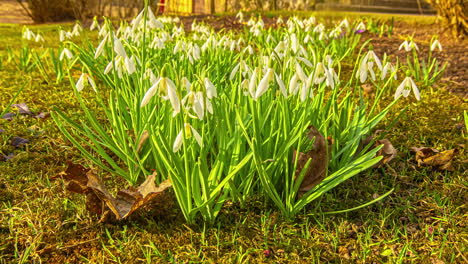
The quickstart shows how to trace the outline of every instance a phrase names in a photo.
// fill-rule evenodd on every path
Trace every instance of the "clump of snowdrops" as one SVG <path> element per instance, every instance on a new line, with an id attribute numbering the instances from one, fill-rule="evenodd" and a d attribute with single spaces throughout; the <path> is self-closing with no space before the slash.
<path id="1" fill-rule="evenodd" d="M 405 68 L 401 69 L 397 62 L 391 63 L 387 56 L 379 57 L 366 42 L 359 48 L 360 33 L 367 29 L 364 23 L 351 24 L 345 19 L 330 29 L 312 17 L 304 19 L 293 17 L 284 22 L 280 17 L 277 23 L 286 26 L 268 30 L 261 19 L 251 18 L 243 32 L 216 32 L 207 25 L 193 22 L 190 33 L 184 31 L 177 18 L 156 17 L 148 8 L 129 23 L 123 22 L 116 29 L 107 19 L 101 25 L 95 20 L 90 29 L 98 31 L 100 43 L 79 46 L 68 39 L 82 31 L 76 26 L 72 32 L 60 31 L 61 46 L 57 54 L 52 52 L 57 78 L 63 78 L 72 67 L 83 69 L 79 79 L 70 82 L 83 111 L 82 120 L 76 121 L 56 109 L 52 116 L 63 133 L 93 164 L 115 176 L 122 178 L 134 186 L 156 170 L 159 182 L 170 179 L 181 210 L 187 221 L 193 223 L 200 214 L 206 222 L 213 222 L 226 201 L 244 202 L 248 197 L 259 194 L 269 198 L 286 217 L 292 217 L 318 197 L 354 175 L 375 165 L 382 158 L 376 154 L 380 147 L 361 146 L 361 142 L 385 116 L 401 95 L 406 97 L 412 92 L 419 101 L 420 93 L 409 72 L 399 85 L 396 77 L 405 75 Z M 317 129 L 324 138 L 328 138 L 326 177 L 320 184 L 298 195 L 301 183 L 314 156 L 310 157 L 301 172 L 297 173 L 298 163 L 295 153 L 309 151 L 315 139 L 307 136 L 310 127 Z M 377 107 L 380 98 L 396 88 L 395 100 L 383 108 Z M 375 96 L 364 99 L 361 86 L 364 82 L 374 86 Z M 98 103 L 103 112 L 98 114 L 90 108 L 88 100 Z M 91 100 L 81 94 L 87 90 L 92 93 Z"/>

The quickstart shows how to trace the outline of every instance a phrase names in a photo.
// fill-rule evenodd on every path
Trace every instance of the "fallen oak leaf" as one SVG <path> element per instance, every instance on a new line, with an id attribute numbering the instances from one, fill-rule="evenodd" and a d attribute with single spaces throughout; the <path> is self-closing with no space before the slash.
<path id="1" fill-rule="evenodd" d="M 435 168 L 441 170 L 449 170 L 449 171 L 453 170 L 452 163 L 453 159 L 457 153 L 457 149 L 452 149 L 440 152 L 437 149 L 425 147 L 413 147 L 409 150 L 415 154 L 415 159 L 419 167 L 427 166 Z"/>
<path id="2" fill-rule="evenodd" d="M 300 196 L 312 189 L 322 181 L 326 176 L 328 166 L 328 162 L 327 145 L 324 137 L 315 127 L 311 126 L 308 129 L 307 136 L 309 140 L 314 141 L 312 148 L 306 152 L 299 152 L 298 154 L 296 150 L 293 151 L 293 162 L 295 162 L 297 157 L 297 165 L 295 175 L 295 180 L 299 176 L 309 160 L 311 159 L 310 163 L 306 171 L 302 182 L 300 186 L 298 195 Z"/>
<path id="3" fill-rule="evenodd" d="M 109 192 L 101 180 L 96 176 L 92 170 L 86 169 L 83 166 L 69 163 L 67 170 L 53 178 L 62 178 L 68 182 L 67 189 L 69 191 L 86 195 L 86 205 L 88 210 L 102 216 L 107 214 L 110 210 L 117 220 L 126 218 L 140 208 L 150 203 L 167 189 L 172 186 L 169 180 L 165 180 L 158 186 L 155 185 L 156 172 L 151 175 L 137 188 L 133 188 L 120 190 L 114 198 Z"/>
<path id="4" fill-rule="evenodd" d="M 397 156 L 398 152 L 397 150 L 389 140 L 385 138 L 381 139 L 375 141 L 371 147 L 372 148 L 376 148 L 382 145 L 383 145 L 381 149 L 377 151 L 376 156 L 381 156 L 383 157 L 378 163 L 373 166 L 375 168 L 379 168 L 386 164 L 387 164 Z M 373 135 L 369 136 L 361 142 L 361 149 L 372 143 L 371 142 L 382 132 L 385 132 L 382 130 L 377 130 Z"/>

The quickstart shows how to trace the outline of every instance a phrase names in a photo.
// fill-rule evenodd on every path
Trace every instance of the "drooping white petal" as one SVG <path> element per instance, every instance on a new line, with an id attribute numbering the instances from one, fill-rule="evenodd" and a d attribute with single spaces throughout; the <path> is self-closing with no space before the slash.
<path id="1" fill-rule="evenodd" d="M 59 60 L 61 61 L 63 60 L 65 56 L 69 59 L 73 58 L 73 54 L 72 53 L 69 49 L 65 48 L 64 48 L 60 55 Z"/>
<path id="2" fill-rule="evenodd" d="M 104 74 L 108 74 L 110 71 L 111 70 L 112 70 L 114 62 L 112 61 L 110 61 L 106 67 L 104 71 Z"/>
<path id="3" fill-rule="evenodd" d="M 181 130 L 176 137 L 176 138 L 173 145 L 173 152 L 178 152 L 180 149 L 182 145 L 183 141 L 183 130 Z"/>
<path id="4" fill-rule="evenodd" d="M 254 69 L 253 73 L 250 79 L 248 87 L 248 92 L 249 92 L 251 97 L 253 98 L 255 95 L 255 90 L 257 78 L 257 69 Z"/>
<path id="5" fill-rule="evenodd" d="M 87 79 L 89 83 L 95 92 L 97 92 L 96 85 L 94 81 L 88 73 L 87 78 Z"/>
<path id="6" fill-rule="evenodd" d="M 143 106 L 147 105 L 150 100 L 156 93 L 158 91 L 159 85 L 161 78 L 158 78 L 156 82 L 151 86 L 145 94 L 140 105 L 140 107 L 145 107 Z"/>
<path id="7" fill-rule="evenodd" d="M 203 143 L 202 138 L 198 132 L 191 126 L 190 127 L 191 131 L 194 137 L 198 144 L 201 148 L 203 147 Z"/>
<path id="8" fill-rule="evenodd" d="M 120 40 L 116 37 L 115 36 L 114 43 L 114 51 L 119 55 L 124 58 L 128 57 L 127 56 L 126 52 Z"/>
<path id="9" fill-rule="evenodd" d="M 287 91 L 284 83 L 282 79 L 281 80 L 281 76 L 278 76 L 275 72 L 275 76 L 276 82 L 277 82 L 281 92 L 284 97 L 287 97 Z"/>
<path id="10" fill-rule="evenodd" d="M 230 74 L 229 80 L 233 80 L 235 76 L 239 69 L 240 65 L 240 63 L 237 63 L 233 69 Z"/>
<path id="11" fill-rule="evenodd" d="M 417 100 L 420 100 L 420 93 L 418 88 L 414 82 L 411 78 L 409 78 L 410 84 L 411 82 L 411 87 L 415 96 Z"/>
<path id="12" fill-rule="evenodd" d="M 295 66 L 296 72 L 299 78 L 302 82 L 305 82 L 307 79 L 307 77 L 304 72 L 302 67 L 301 67 L 299 63 L 296 62 Z"/>
<path id="13" fill-rule="evenodd" d="M 273 75 L 274 77 L 274 73 L 273 69 L 269 68 L 267 71 L 267 72 L 261 80 L 253 97 L 254 100 L 256 100 L 267 91 L 269 82 L 272 78 Z"/>
<path id="14" fill-rule="evenodd" d="M 291 94 L 295 95 L 297 93 L 299 86 L 298 88 L 298 84 L 297 79 L 298 79 L 297 74 L 294 74 L 290 80 L 289 85 L 289 94 Z"/>
<path id="15" fill-rule="evenodd" d="M 76 86 L 77 91 L 79 92 L 83 90 L 85 83 L 86 82 L 84 74 L 82 74 L 78 80 L 75 86 Z"/>
<path id="16" fill-rule="evenodd" d="M 173 116 L 177 115 L 180 111 L 180 100 L 177 94 L 177 89 L 174 83 L 169 78 L 165 78 L 167 83 L 167 90 L 168 96 L 174 111 Z"/>
<path id="17" fill-rule="evenodd" d="M 217 90 L 216 88 L 211 81 L 207 78 L 205 78 L 204 81 L 206 92 L 208 98 L 211 99 L 214 97 L 217 97 Z"/>

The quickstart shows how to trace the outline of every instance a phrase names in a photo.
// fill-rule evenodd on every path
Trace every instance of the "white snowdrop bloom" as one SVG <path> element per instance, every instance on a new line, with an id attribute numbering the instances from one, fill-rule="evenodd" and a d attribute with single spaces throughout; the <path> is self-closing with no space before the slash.
<path id="1" fill-rule="evenodd" d="M 399 50 L 403 49 L 403 48 L 408 52 L 414 49 L 417 51 L 419 51 L 419 49 L 416 43 L 412 40 L 408 41 L 406 40 L 399 46 Z"/>
<path id="2" fill-rule="evenodd" d="M 183 86 L 186 88 L 187 92 L 190 92 L 191 90 L 191 82 L 185 77 L 184 76 L 181 80 Z"/>
<path id="3" fill-rule="evenodd" d="M 290 37 L 290 46 L 295 54 L 296 52 L 297 54 L 298 48 L 298 42 L 296 34 L 293 33 Z"/>
<path id="4" fill-rule="evenodd" d="M 134 59 L 133 55 L 132 57 L 126 57 L 124 58 L 124 62 L 125 68 L 127 72 L 129 75 L 133 74 L 136 70 Z"/>
<path id="5" fill-rule="evenodd" d="M 177 115 L 180 111 L 180 100 L 177 94 L 177 89 L 174 83 L 169 78 L 165 77 L 159 77 L 156 81 L 148 90 L 145 94 L 139 107 L 143 107 L 148 104 L 151 98 L 157 93 L 158 93 L 160 97 L 164 100 L 169 100 L 173 108 L 173 116 Z"/>
<path id="6" fill-rule="evenodd" d="M 114 51 L 120 56 L 124 58 L 128 57 L 127 56 L 126 52 L 119 38 L 115 37 L 114 38 Z"/>
<path id="7" fill-rule="evenodd" d="M 324 25 L 320 23 L 319 25 L 318 23 L 318 25 L 314 27 L 313 32 L 316 33 L 323 33 L 325 31 L 325 27 Z"/>
<path id="8" fill-rule="evenodd" d="M 102 53 L 105 47 L 106 42 L 107 43 L 108 38 L 109 37 L 105 36 L 96 49 L 94 58 L 96 59 L 101 56 Z"/>
<path id="9" fill-rule="evenodd" d="M 436 39 L 432 42 L 432 43 L 430 47 L 430 51 L 433 51 L 437 49 L 440 51 L 442 51 L 442 47 L 440 42 Z"/>
<path id="10" fill-rule="evenodd" d="M 380 60 L 375 53 L 371 50 L 370 50 L 362 60 L 357 73 L 357 78 L 358 76 L 362 84 L 363 83 L 367 80 L 368 74 L 370 74 L 372 80 L 375 80 L 375 73 L 373 69 L 374 63 L 376 64 L 378 68 L 382 71 L 383 70 L 382 65 Z"/>
<path id="11" fill-rule="evenodd" d="M 390 72 L 390 74 L 394 74 L 394 79 L 397 80 L 397 75 L 393 73 L 397 72 L 396 71 L 395 67 L 389 62 L 387 62 L 383 68 L 381 74 L 381 80 L 384 80 L 386 78 L 387 72 L 391 71 Z"/>
<path id="12" fill-rule="evenodd" d="M 240 11 L 236 14 L 236 18 L 238 18 L 238 21 L 241 23 L 245 22 L 244 21 L 244 13 L 243 15 L 242 11 Z"/>
<path id="13" fill-rule="evenodd" d="M 380 60 L 376 54 L 375 54 L 373 50 L 369 50 L 364 59 L 364 61 L 374 61 L 379 69 L 380 70 L 382 70 L 382 65 Z"/>
<path id="14" fill-rule="evenodd" d="M 299 90 L 299 86 L 297 73 L 295 73 L 292 77 L 289 82 L 289 95 L 293 95 L 297 94 L 298 90 Z"/>
<path id="15" fill-rule="evenodd" d="M 277 75 L 275 72 L 275 76 L 276 82 L 277 82 L 281 92 L 284 97 L 285 97 L 289 96 L 287 95 L 287 91 L 284 83 L 282 79 L 281 80 L 281 75 Z"/>
<path id="16" fill-rule="evenodd" d="M 267 72 L 266 73 L 262 79 L 261 79 L 257 88 L 252 96 L 252 97 L 255 101 L 267 91 L 268 87 L 270 81 L 274 79 L 274 74 L 275 74 L 272 68 L 268 68 Z"/>
<path id="17" fill-rule="evenodd" d="M 316 84 L 321 84 L 326 78 L 326 72 L 327 70 L 324 65 L 320 62 L 318 62 L 315 68 L 313 79 L 313 83 Z"/>
<path id="18" fill-rule="evenodd" d="M 348 21 L 345 17 L 344 21 L 343 19 L 339 25 L 339 27 L 343 27 L 347 29 L 348 31 L 350 26 Z"/>
<path id="19" fill-rule="evenodd" d="M 177 135 L 173 145 L 173 152 L 178 152 L 182 146 L 184 137 L 185 135 L 185 139 L 189 139 L 193 136 L 200 147 L 203 147 L 202 137 L 200 135 L 190 124 L 184 122 L 184 126 L 182 130 Z"/>
<path id="20" fill-rule="evenodd" d="M 311 68 L 313 68 L 313 64 L 307 59 L 303 57 L 298 56 L 297 58 L 296 56 L 296 59 L 301 61 L 307 66 Z"/>
<path id="21" fill-rule="evenodd" d="M 395 100 L 399 98 L 402 94 L 405 98 L 406 97 L 410 94 L 411 90 L 412 90 L 417 100 L 420 100 L 420 93 L 418 88 L 414 82 L 411 78 L 412 77 L 406 77 L 398 87 L 395 93 L 394 98 Z"/>
<path id="22" fill-rule="evenodd" d="M 280 15 L 277 19 L 276 24 L 283 24 L 284 22 L 281 16 Z"/>
<path id="23" fill-rule="evenodd" d="M 90 26 L 90 31 L 92 31 L 96 29 L 100 30 L 99 29 L 99 24 L 96 17 L 94 17 L 92 24 Z"/>
<path id="24" fill-rule="evenodd" d="M 356 26 L 355 31 L 362 32 L 366 30 L 366 27 L 364 23 L 362 22 L 361 22 Z"/>
<path id="25" fill-rule="evenodd" d="M 60 42 L 62 42 L 66 40 L 66 32 L 63 30 L 59 30 L 59 38 Z"/>
<path id="26" fill-rule="evenodd" d="M 209 99 L 212 99 L 213 97 L 217 97 L 217 90 L 216 88 L 211 81 L 207 78 L 205 78 L 204 81 L 205 88 L 206 90 L 206 94 Z"/>
<path id="27" fill-rule="evenodd" d="M 108 74 L 113 68 L 114 61 L 112 60 L 111 60 L 106 67 L 104 71 L 104 74 Z"/>
<path id="28" fill-rule="evenodd" d="M 204 97 L 202 92 L 195 92 L 191 91 L 187 93 L 187 94 L 182 100 L 182 104 L 184 108 L 188 110 L 192 109 L 196 116 L 194 116 L 189 112 L 187 112 L 188 115 L 193 118 L 197 118 L 201 120 L 203 120 L 204 116 Z"/>
<path id="29" fill-rule="evenodd" d="M 295 67 L 296 73 L 301 81 L 304 82 L 306 81 L 307 77 L 303 70 L 303 69 L 300 64 L 296 62 L 295 65 Z"/>
<path id="30" fill-rule="evenodd" d="M 37 35 L 36 33 L 35 42 L 43 42 L 44 40 L 44 38 L 38 33 Z"/>
<path id="31" fill-rule="evenodd" d="M 72 59 L 73 58 L 73 54 L 72 53 L 69 49 L 65 48 L 64 48 L 61 53 L 59 57 L 59 60 L 62 61 L 63 61 L 63 60 L 66 56 L 68 59 Z"/>
<path id="32" fill-rule="evenodd" d="M 99 31 L 98 35 L 101 37 L 104 36 L 108 35 L 108 33 L 107 28 L 104 24 Z"/>
<path id="33" fill-rule="evenodd" d="M 83 29 L 82 28 L 80 24 L 78 23 L 76 23 L 73 28 L 72 32 L 71 33 L 72 35 L 77 37 L 78 35 L 79 37 Z"/>
<path id="34" fill-rule="evenodd" d="M 95 92 L 97 91 L 96 88 L 95 82 L 94 81 L 90 76 L 89 74 L 83 73 L 82 74 L 75 85 L 76 88 L 78 92 L 81 92 L 88 83 L 89 83 Z"/>
<path id="35" fill-rule="evenodd" d="M 257 66 L 253 71 L 252 75 L 250 77 L 250 81 L 248 83 L 248 91 L 251 97 L 253 98 L 255 94 L 255 92 L 257 80 L 260 70 Z"/>
<path id="36" fill-rule="evenodd" d="M 23 35 L 23 38 L 28 40 L 32 40 L 35 39 L 35 35 L 29 28 L 25 28 Z"/>

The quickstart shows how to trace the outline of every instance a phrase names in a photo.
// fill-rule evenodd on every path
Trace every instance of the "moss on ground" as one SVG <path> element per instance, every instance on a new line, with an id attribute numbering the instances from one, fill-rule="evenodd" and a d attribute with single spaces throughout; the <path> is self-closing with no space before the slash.
<path id="1" fill-rule="evenodd" d="M 15 117 L 12 121 L 0 120 L 0 128 L 6 131 L 0 134 L 0 154 L 15 154 L 9 161 L 0 161 L 0 257 L 0 263 L 18 262 L 71 263 L 159 263 L 164 262 L 255 263 L 346 262 L 375 263 L 398 262 L 433 263 L 459 263 L 467 261 L 467 173 L 465 143 L 462 115 L 468 104 L 462 99 L 442 89 L 425 90 L 421 101 L 415 103 L 413 99 L 401 100 L 395 110 L 410 104 L 409 108 L 394 126 L 388 129 L 388 138 L 399 151 L 397 158 L 384 168 L 369 170 L 351 179 L 313 203 L 295 221 L 287 221 L 263 199 L 252 199 L 243 208 L 236 204 L 227 204 L 213 227 L 206 227 L 201 224 L 187 226 L 175 205 L 158 211 L 147 211 L 119 223 L 101 223 L 86 211 L 83 197 L 66 192 L 63 181 L 50 179 L 65 169 L 67 161 L 90 165 L 60 133 L 51 118 L 39 119 L 24 115 Z M 8 61 L 8 45 L 16 55 L 21 45 L 21 26 L 0 26 L 0 55 L 2 59 L 0 70 L 0 100 L 3 106 L 24 82 L 26 87 L 15 102 L 25 102 L 33 112 L 49 112 L 54 104 L 75 118 L 79 118 L 80 110 L 67 81 L 60 84 L 46 83 L 38 72 L 25 73 L 12 61 Z M 418 167 L 409 151 L 412 146 L 426 146 L 444 150 L 457 148 L 458 152 L 454 164 L 454 171 L 450 172 Z M 330 215 L 320 213 L 355 207 L 392 189 L 396 189 L 391 195 L 378 203 L 350 213 Z M 34 27 L 44 33 L 48 45 L 57 46 L 55 25 Z M 17 150 L 10 146 L 12 136 L 19 136 L 31 140 L 29 144 Z M 387 119 L 392 120 L 398 113 L 393 111 Z M 388 121 L 379 128 L 390 125 Z"/>

